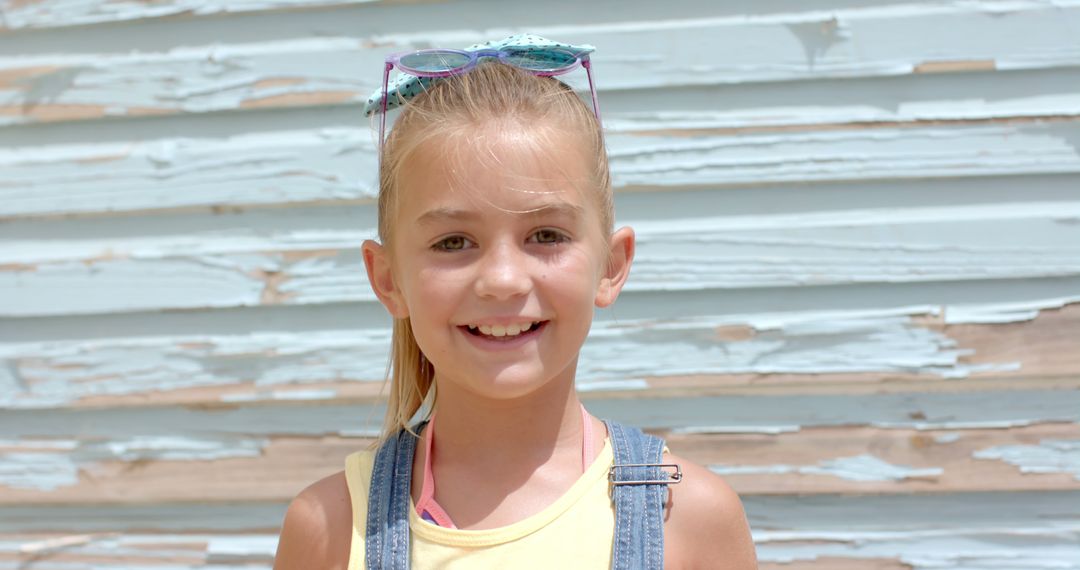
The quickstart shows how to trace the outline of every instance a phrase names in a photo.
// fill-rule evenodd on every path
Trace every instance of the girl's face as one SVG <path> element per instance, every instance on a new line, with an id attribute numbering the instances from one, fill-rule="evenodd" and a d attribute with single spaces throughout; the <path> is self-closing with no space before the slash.
<path id="1" fill-rule="evenodd" d="M 446 148 L 437 142 L 413 153 L 398 185 L 399 200 L 393 220 L 392 251 L 372 242 L 364 243 L 364 256 L 373 288 L 395 318 L 409 317 L 418 344 L 435 369 L 439 390 L 464 390 L 484 398 L 507 399 L 524 396 L 555 379 L 572 381 L 579 352 L 590 327 L 594 307 L 613 303 L 628 274 L 633 252 L 633 232 L 627 227 L 610 236 L 602 229 L 596 197 L 588 195 L 590 163 L 569 135 L 556 136 L 543 159 L 535 156 L 520 130 L 485 128 L 475 135 L 457 162 L 446 159 Z M 544 162 L 550 156 L 561 169 Z"/>

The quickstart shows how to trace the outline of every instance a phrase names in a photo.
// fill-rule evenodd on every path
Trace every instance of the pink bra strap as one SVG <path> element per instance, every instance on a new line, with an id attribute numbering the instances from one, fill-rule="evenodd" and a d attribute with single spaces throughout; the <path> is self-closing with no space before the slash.
<path id="1" fill-rule="evenodd" d="M 449 516 L 437 503 L 434 498 L 434 482 L 431 463 L 435 416 L 433 412 L 426 427 L 425 455 L 423 480 L 419 502 L 416 505 L 416 509 L 422 518 L 429 518 L 439 526 L 447 528 L 456 528 Z"/>
<path id="2" fill-rule="evenodd" d="M 444 528 L 456 528 L 449 516 L 434 499 L 435 489 L 431 462 L 434 431 L 435 414 L 433 412 L 426 427 L 424 473 L 422 486 L 419 500 L 416 505 L 416 510 L 422 518 L 425 518 Z M 585 408 L 582 404 L 581 408 L 583 424 L 582 471 L 587 470 L 593 451 L 592 426 Z"/>

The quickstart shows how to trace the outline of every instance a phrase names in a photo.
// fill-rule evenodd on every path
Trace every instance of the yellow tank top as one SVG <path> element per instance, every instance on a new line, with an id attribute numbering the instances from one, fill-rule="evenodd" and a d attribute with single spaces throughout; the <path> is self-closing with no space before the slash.
<path id="1" fill-rule="evenodd" d="M 564 495 L 540 512 L 512 525 L 487 530 L 466 530 L 440 527 L 420 518 L 410 499 L 410 546 L 412 570 L 447 569 L 491 569 L 610 568 L 615 520 L 607 475 L 614 458 L 609 441 L 606 437 L 601 452 L 585 472 Z M 374 451 L 366 450 L 350 454 L 346 459 L 346 477 L 352 505 L 352 534 L 348 570 L 364 570 L 368 488 L 374 460 Z"/>

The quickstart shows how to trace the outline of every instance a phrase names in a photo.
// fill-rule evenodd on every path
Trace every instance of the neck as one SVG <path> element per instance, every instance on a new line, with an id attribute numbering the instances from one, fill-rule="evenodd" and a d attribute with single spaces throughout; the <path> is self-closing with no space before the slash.
<path id="1" fill-rule="evenodd" d="M 458 388 L 448 381 L 438 385 L 436 446 L 440 463 L 447 462 L 490 468 L 493 462 L 523 468 L 531 468 L 549 461 L 555 456 L 567 458 L 580 457 L 583 426 L 579 402 L 571 375 L 567 378 L 555 378 L 537 391 L 521 398 L 495 401 Z"/>

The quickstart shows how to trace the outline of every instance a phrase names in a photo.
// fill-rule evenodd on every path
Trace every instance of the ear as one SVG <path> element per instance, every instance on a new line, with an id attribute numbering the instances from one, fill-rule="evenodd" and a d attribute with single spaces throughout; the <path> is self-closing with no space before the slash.
<path id="1" fill-rule="evenodd" d="M 408 318 L 408 310 L 400 290 L 395 282 L 390 261 L 390 252 L 382 245 L 372 240 L 365 240 L 362 245 L 362 251 L 369 282 L 375 294 L 391 315 L 396 318 Z"/>
<path id="2" fill-rule="evenodd" d="M 610 260 L 600 281 L 595 300 L 596 307 L 605 308 L 614 303 L 625 283 L 628 278 L 635 250 L 635 236 L 631 227 L 623 227 L 613 233 L 608 244 Z"/>

